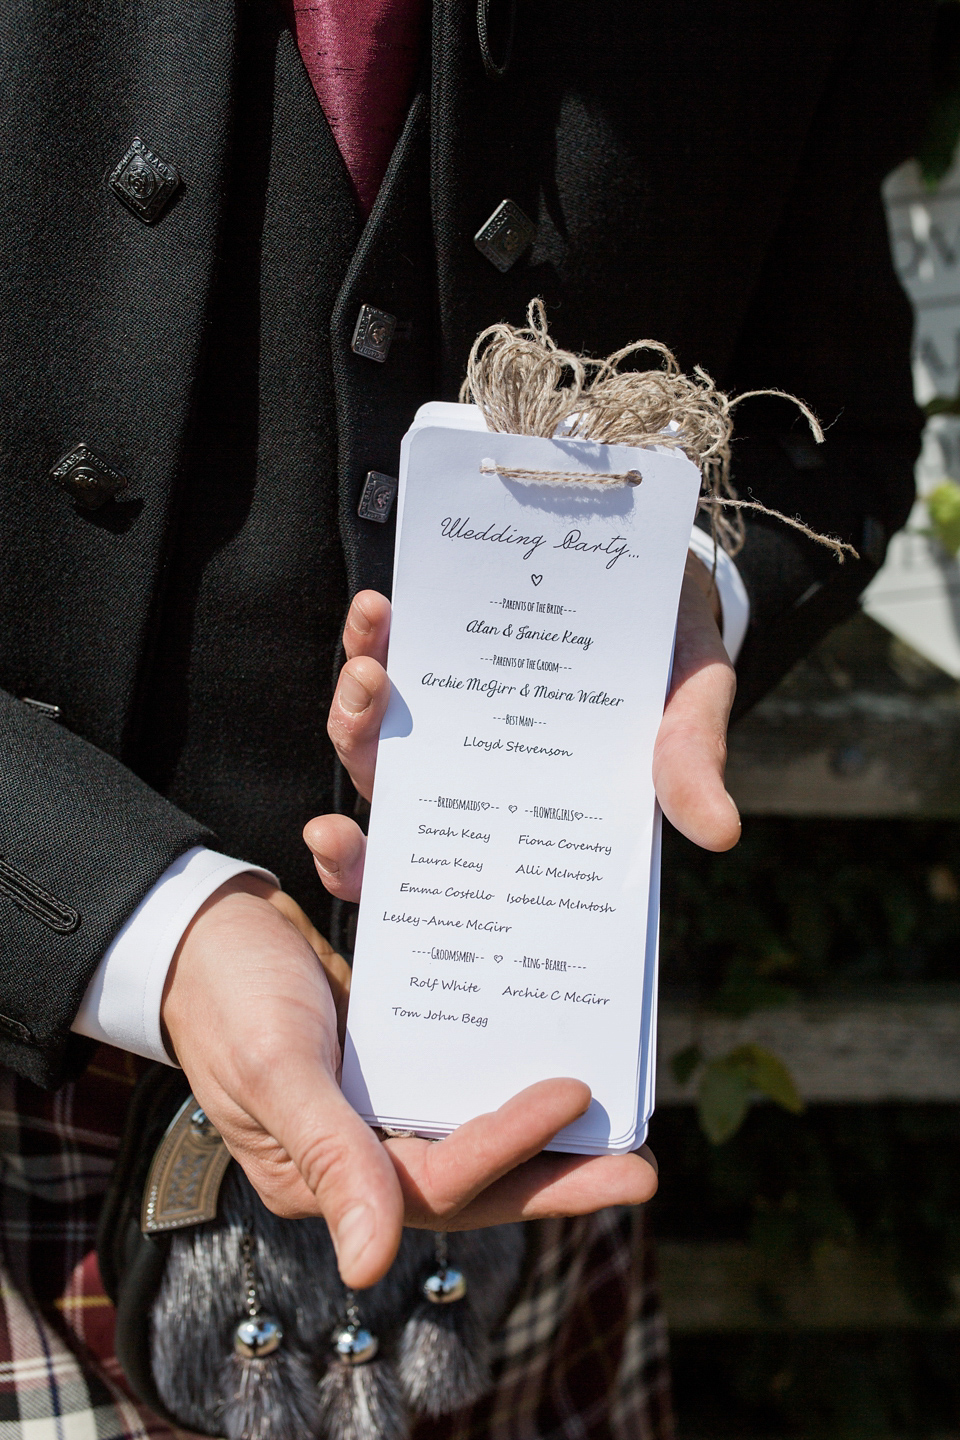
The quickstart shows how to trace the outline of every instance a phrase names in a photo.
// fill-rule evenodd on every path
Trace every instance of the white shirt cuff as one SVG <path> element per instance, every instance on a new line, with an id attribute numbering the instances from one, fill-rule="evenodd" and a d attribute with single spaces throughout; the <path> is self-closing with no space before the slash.
<path id="1" fill-rule="evenodd" d="M 715 580 L 721 607 L 722 625 L 722 640 L 731 662 L 735 662 L 743 643 L 750 618 L 750 601 L 740 573 L 730 556 L 719 546 L 715 547 L 712 537 L 698 526 L 693 526 L 689 546 L 690 551 L 712 571 L 716 560 Z"/>
<path id="2" fill-rule="evenodd" d="M 249 871 L 278 886 L 277 878 L 262 868 L 197 846 L 178 858 L 159 878 L 115 936 L 91 980 L 71 1029 L 76 1033 L 169 1065 L 174 1065 L 162 1042 L 160 1016 L 163 987 L 174 953 L 190 921 L 213 892 L 236 875 Z"/>

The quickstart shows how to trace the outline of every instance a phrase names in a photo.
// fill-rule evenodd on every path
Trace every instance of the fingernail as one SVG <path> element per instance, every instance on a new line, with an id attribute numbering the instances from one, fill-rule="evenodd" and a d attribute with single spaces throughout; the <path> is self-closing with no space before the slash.
<path id="1" fill-rule="evenodd" d="M 325 874 L 332 878 L 338 877 L 340 873 L 340 868 L 339 864 L 329 857 L 315 853 L 314 857 L 317 867 Z"/>
<path id="2" fill-rule="evenodd" d="M 360 1258 L 372 1239 L 374 1232 L 374 1219 L 372 1209 L 367 1204 L 358 1204 L 347 1211 L 336 1226 L 333 1236 L 340 1271 L 349 1270 Z"/>
<path id="3" fill-rule="evenodd" d="M 339 692 L 339 698 L 342 708 L 353 714 L 359 714 L 369 706 L 371 696 L 359 680 L 349 672 L 345 672 L 341 677 Z"/>
<path id="4" fill-rule="evenodd" d="M 742 834 L 742 820 L 740 815 L 739 808 L 731 795 L 725 791 L 726 798 L 737 824 L 738 834 Z"/>

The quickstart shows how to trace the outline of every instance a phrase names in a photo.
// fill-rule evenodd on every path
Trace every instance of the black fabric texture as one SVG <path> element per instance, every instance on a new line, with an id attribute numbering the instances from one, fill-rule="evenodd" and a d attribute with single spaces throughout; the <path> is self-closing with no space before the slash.
<path id="1" fill-rule="evenodd" d="M 371 469 L 396 476 L 399 462 L 399 441 L 425 396 L 436 394 L 436 297 L 429 204 L 429 98 L 419 87 L 368 224 L 350 266 L 332 318 L 332 353 L 337 392 L 339 431 L 340 527 L 351 593 L 365 586 L 390 594 L 395 533 L 395 514 L 384 524 L 358 522 L 357 505 L 365 477 Z M 402 330 L 394 339 L 388 363 L 381 366 L 352 353 L 350 342 L 359 307 L 367 302 L 401 318 Z"/>
<path id="2" fill-rule="evenodd" d="M 855 608 L 857 597 L 882 561 L 885 540 L 906 522 L 914 493 L 908 479 L 918 450 L 919 420 L 907 364 L 913 324 L 910 306 L 892 271 L 880 186 L 910 138 L 909 116 L 917 123 L 924 115 L 921 54 L 908 48 L 924 38 L 922 30 L 907 30 L 896 47 L 888 42 L 905 12 L 898 3 L 869 6 L 868 20 L 847 39 L 810 126 L 788 200 L 764 261 L 731 368 L 737 389 L 774 384 L 803 397 L 819 416 L 828 436 L 823 446 L 811 446 L 805 420 L 769 401 L 747 402 L 735 449 L 734 478 L 740 492 L 852 543 L 863 558 L 840 565 L 829 553 L 771 520 L 751 521 L 746 545 L 737 562 L 751 599 L 751 625 L 738 665 L 738 716 L 826 632 Z M 871 98 L 886 90 L 903 96 L 904 113 L 877 107 Z"/>
<path id="3" fill-rule="evenodd" d="M 332 762 L 325 731 L 338 639 L 348 597 L 337 520 L 337 429 L 329 336 L 330 315 L 361 228 L 343 165 L 290 34 L 269 5 L 250 9 L 239 52 L 238 83 L 246 103 L 239 109 L 229 178 L 218 289 L 212 312 L 179 513 L 136 762 L 152 783 L 190 813 L 207 817 L 227 852 L 268 865 L 322 924 L 325 894 L 300 834 L 308 818 L 332 808 Z"/>
<path id="4" fill-rule="evenodd" d="M 728 391 L 777 386 L 807 399 L 830 429 L 812 469 L 792 462 L 776 438 L 803 446 L 806 422 L 779 402 L 757 402 L 738 416 L 733 476 L 740 493 L 862 547 L 867 517 L 870 555 L 840 566 L 831 554 L 774 522 L 747 520 L 747 544 L 737 558 L 752 602 L 751 628 L 739 662 L 737 716 L 757 701 L 822 635 L 849 613 L 883 557 L 884 543 L 909 514 L 921 420 L 911 395 L 909 306 L 893 273 L 880 194 L 881 179 L 916 145 L 925 110 L 931 9 L 894 0 L 876 5 L 805 4 L 801 7 L 612 5 L 589 16 L 571 2 L 519 10 L 514 63 L 500 86 L 486 81 L 466 9 L 435 7 L 433 183 L 442 333 L 442 389 L 454 398 L 470 342 L 495 313 L 518 323 L 532 293 L 546 298 L 553 335 L 563 344 L 599 356 L 643 335 L 669 343 L 685 367 L 700 363 Z M 506 193 L 538 222 L 538 237 L 527 259 L 502 277 L 462 241 Z"/>
<path id="5" fill-rule="evenodd" d="M 687 368 L 700 362 L 727 388 L 777 385 L 805 396 L 829 425 L 827 443 L 811 461 L 794 413 L 765 401 L 744 409 L 733 458 L 740 491 L 865 546 L 863 562 L 844 564 L 774 524 L 750 521 L 740 564 L 754 610 L 739 669 L 741 711 L 851 608 L 909 507 L 920 420 L 910 395 L 908 308 L 892 274 L 879 194 L 881 176 L 912 151 L 922 116 L 932 5 L 923 0 L 805 0 L 796 6 L 619 0 L 586 12 L 571 0 L 519 6 L 512 60 L 502 80 L 484 70 L 474 0 L 435 0 L 423 75 L 382 192 L 366 225 L 291 36 L 269 1 L 132 0 L 116 8 L 15 0 L 0 15 L 0 141 L 7 164 L 0 194 L 0 460 L 1 684 L 8 694 L 60 705 L 61 728 L 9 700 L 0 711 L 0 855 L 83 917 L 74 933 L 57 937 L 35 916 L 2 898 L 0 1011 L 36 1038 L 18 1041 L 0 1026 L 0 1060 L 47 1084 L 83 1060 L 67 1029 L 84 987 L 111 935 L 174 856 L 213 831 L 221 848 L 272 868 L 323 929 L 331 911 L 299 835 L 306 818 L 350 797 L 337 790 L 325 723 L 347 599 L 360 586 L 389 587 L 394 528 L 359 519 L 355 508 L 367 469 L 397 474 L 400 438 L 420 402 L 455 398 L 474 335 L 496 319 L 521 320 L 530 297 L 542 294 L 558 341 L 600 355 L 644 335 L 667 341 Z M 135 134 L 183 174 L 183 189 L 151 227 L 117 202 L 105 180 Z M 129 488 L 98 511 L 84 512 L 49 480 L 49 467 L 80 439 L 130 479 Z M 472 236 L 506 197 L 537 222 L 534 246 L 504 275 L 476 250 Z M 348 344 L 362 302 L 396 314 L 398 331 L 385 365 L 352 354 Z"/>
<path id="6" fill-rule="evenodd" d="M 90 976 L 114 934 L 156 878 L 183 850 L 212 837 L 208 828 L 162 800 L 122 765 L 167 537 L 171 504 L 186 435 L 214 266 L 233 98 L 234 12 L 224 5 L 215 27 L 199 9 L 149 0 L 107 20 L 99 8 L 11 3 L 0 15 L 0 144 L 11 182 L 0 188 L 0 357 L 3 377 L 0 404 L 0 590 L 4 599 L 0 652 L 0 682 L 8 693 L 60 705 L 69 733 L 4 696 L 0 726 L 0 850 L 17 867 L 79 911 L 82 923 L 73 934 L 59 938 L 8 900 L 0 900 L 0 1011 L 25 1024 L 35 1038 L 19 1044 L 0 1032 L 0 1061 L 40 1084 L 56 1084 L 90 1049 L 69 1038 L 69 1027 Z M 160 224 L 147 228 L 118 203 L 104 182 L 136 134 L 180 169 L 185 185 Z M 48 479 L 51 465 L 81 439 L 130 480 L 121 500 L 85 513 Z"/>
<path id="7" fill-rule="evenodd" d="M 0 732 L 4 737 L 0 768 L 0 831 L 3 859 L 80 916 L 73 931 L 59 934 L 5 895 L 0 894 L 0 1012 L 28 1032 L 17 1040 L 6 1026 L 0 1026 L 0 1062 L 44 1086 L 66 1073 L 68 1031 L 94 967 L 142 894 L 185 849 L 213 840 L 209 831 L 167 803 L 116 760 L 0 690 Z"/>

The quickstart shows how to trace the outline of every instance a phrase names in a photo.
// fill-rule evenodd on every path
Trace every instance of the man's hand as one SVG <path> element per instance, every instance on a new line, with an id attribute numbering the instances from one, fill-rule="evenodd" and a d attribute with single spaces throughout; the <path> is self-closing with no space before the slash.
<path id="1" fill-rule="evenodd" d="M 412 1138 L 381 1141 L 344 1100 L 337 1082 L 340 1060 L 336 1008 L 346 989 L 346 967 L 290 898 L 251 875 L 240 875 L 220 888 L 197 914 L 179 945 L 164 992 L 163 1017 L 167 1041 L 182 1065 L 197 1098 L 268 1207 L 284 1217 L 322 1216 L 328 1221 L 344 1283 L 361 1289 L 381 1278 L 394 1258 L 404 1224 L 435 1229 L 461 1229 L 555 1215 L 587 1213 L 609 1205 L 642 1203 L 656 1190 L 655 1168 L 641 1155 L 590 1158 L 540 1154 L 552 1136 L 583 1114 L 590 1100 L 588 1088 L 577 1080 L 548 1080 L 528 1088 L 494 1113 L 477 1117 L 437 1144 Z"/>
<path id="2" fill-rule="evenodd" d="M 337 1084 L 340 1060 L 337 1024 L 348 987 L 347 969 L 291 899 L 251 876 L 239 876 L 222 887 L 198 913 L 180 944 L 165 990 L 163 1016 L 167 1037 L 203 1106 L 269 1208 L 284 1216 L 323 1215 L 330 1226 L 344 1282 L 359 1288 L 384 1275 L 396 1252 L 403 1224 L 441 1229 L 468 1228 L 646 1201 L 657 1189 L 653 1157 L 645 1149 L 636 1155 L 589 1158 L 541 1153 L 551 1137 L 585 1111 L 591 1096 L 579 1080 L 547 1080 L 529 1088 L 492 1114 L 476 1118 L 437 1144 L 411 1138 L 380 1142 L 344 1100 Z M 719 851 L 737 843 L 740 819 L 723 785 L 726 725 L 735 684 L 717 629 L 718 609 L 709 571 L 690 557 L 681 600 L 673 682 L 653 761 L 657 791 L 667 817 L 694 842 Z M 378 732 L 390 689 L 385 667 L 390 611 L 385 598 L 369 590 L 355 598 L 343 633 L 347 659 L 331 710 L 328 731 L 360 795 L 372 795 Z M 355 822 L 337 814 L 312 820 L 304 830 L 324 885 L 335 896 L 356 901 L 361 889 L 365 839 Z"/>

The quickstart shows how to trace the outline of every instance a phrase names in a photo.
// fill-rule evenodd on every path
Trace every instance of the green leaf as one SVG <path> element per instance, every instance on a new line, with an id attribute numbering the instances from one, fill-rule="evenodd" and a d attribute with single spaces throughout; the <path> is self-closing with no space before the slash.
<path id="1" fill-rule="evenodd" d="M 752 1092 L 762 1094 L 793 1114 L 801 1113 L 804 1107 L 789 1069 L 775 1054 L 755 1044 L 749 1043 L 734 1048 L 728 1055 L 711 1061 L 705 1066 L 699 1087 L 698 1106 L 701 1127 L 712 1144 L 719 1145 L 736 1133 L 745 1117 Z"/>
<path id="2" fill-rule="evenodd" d="M 935 190 L 952 165 L 960 132 L 960 97 L 954 88 L 935 97 L 929 112 L 926 130 L 917 155 L 922 176 L 929 189 Z"/>
<path id="3" fill-rule="evenodd" d="M 745 1117 L 749 1104 L 750 1086 L 744 1075 L 721 1059 L 706 1064 L 699 1086 L 698 1110 L 701 1127 L 712 1144 L 719 1146 L 735 1134 Z"/>
<path id="4" fill-rule="evenodd" d="M 703 1059 L 699 1045 L 692 1044 L 675 1053 L 671 1059 L 670 1064 L 673 1077 L 678 1085 L 685 1085 Z"/>
<path id="5" fill-rule="evenodd" d="M 925 497 L 933 532 L 943 547 L 950 554 L 955 556 L 960 550 L 960 485 L 950 480 L 945 480 Z"/>
<path id="6" fill-rule="evenodd" d="M 956 0 L 941 0 L 937 7 L 934 34 L 930 57 L 931 95 L 924 134 L 918 153 L 921 171 L 928 186 L 934 190 L 952 164 L 960 134 L 960 21 Z"/>
<path id="7" fill-rule="evenodd" d="M 761 1093 L 792 1113 L 802 1113 L 804 1105 L 789 1069 L 779 1057 L 764 1048 L 754 1044 L 745 1044 L 732 1050 L 723 1063 L 741 1075 L 751 1090 Z"/>

